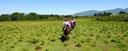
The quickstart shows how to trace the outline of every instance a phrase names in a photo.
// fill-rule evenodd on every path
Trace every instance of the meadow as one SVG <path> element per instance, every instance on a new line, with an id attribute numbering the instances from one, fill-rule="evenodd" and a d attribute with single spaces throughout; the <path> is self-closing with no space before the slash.
<path id="1" fill-rule="evenodd" d="M 97 21 L 89 19 L 77 19 L 76 21 L 76 25 L 74 29 L 73 29 L 69 35 L 70 39 L 64 42 L 61 42 L 60 38 L 63 33 L 62 29 L 63 25 L 63 21 L 8 21 L 0 22 L 0 51 L 40 51 L 38 50 L 45 51 L 128 51 L 128 22 L 112 21 Z"/>

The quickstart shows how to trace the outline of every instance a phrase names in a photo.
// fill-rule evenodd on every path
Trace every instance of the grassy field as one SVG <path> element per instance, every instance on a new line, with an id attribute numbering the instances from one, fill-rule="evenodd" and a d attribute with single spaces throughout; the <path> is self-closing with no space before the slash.
<path id="1" fill-rule="evenodd" d="M 63 33 L 62 29 L 63 25 L 63 21 L 17 21 L 9 22 L 11 21 L 4 22 L 0 22 L 0 51 L 36 51 L 40 50 L 45 51 L 128 51 L 128 22 L 113 22 L 115 21 L 108 22 L 96 21 L 85 19 L 79 19 L 75 22 L 77 22 L 77 24 L 76 26 L 69 35 L 70 39 L 64 42 L 60 42 L 62 41 L 59 39 Z"/>

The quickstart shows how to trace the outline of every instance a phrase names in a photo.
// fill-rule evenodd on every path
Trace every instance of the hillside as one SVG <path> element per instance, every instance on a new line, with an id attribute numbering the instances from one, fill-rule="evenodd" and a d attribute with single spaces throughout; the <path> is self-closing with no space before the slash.
<path id="1" fill-rule="evenodd" d="M 120 12 L 121 11 L 128 12 L 128 8 L 123 9 L 121 8 L 115 8 L 117 9 L 106 10 L 102 11 L 92 10 L 80 12 L 73 14 L 75 16 L 91 16 L 95 14 L 96 13 L 105 12 L 103 11 L 107 12 L 110 12 L 114 14 L 116 14 Z"/>

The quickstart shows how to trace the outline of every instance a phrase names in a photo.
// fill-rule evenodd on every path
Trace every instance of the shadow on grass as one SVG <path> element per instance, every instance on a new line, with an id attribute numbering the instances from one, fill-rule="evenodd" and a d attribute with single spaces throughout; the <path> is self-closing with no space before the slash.
<path id="1" fill-rule="evenodd" d="M 69 40 L 69 37 L 65 38 L 64 35 L 60 35 L 62 36 L 59 38 L 62 42 L 66 42 L 64 41 Z"/>
<path id="2" fill-rule="evenodd" d="M 42 47 L 38 46 L 36 46 L 35 50 L 38 51 L 42 51 Z"/>

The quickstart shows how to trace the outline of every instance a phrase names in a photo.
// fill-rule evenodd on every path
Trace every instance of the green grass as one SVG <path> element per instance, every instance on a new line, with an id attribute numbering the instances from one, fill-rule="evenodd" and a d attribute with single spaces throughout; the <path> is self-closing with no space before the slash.
<path id="1" fill-rule="evenodd" d="M 96 21 L 84 19 L 79 19 L 77 20 L 77 24 L 76 26 L 69 35 L 70 39 L 64 42 L 60 42 L 62 41 L 59 39 L 63 33 L 62 29 L 63 25 L 63 21 L 18 21 L 8 22 L 10 21 L 4 22 L 0 22 L 0 51 L 36 51 L 40 49 L 43 51 L 127 51 L 128 49 L 128 22 L 113 22 L 115 21 L 107 22 Z"/>

